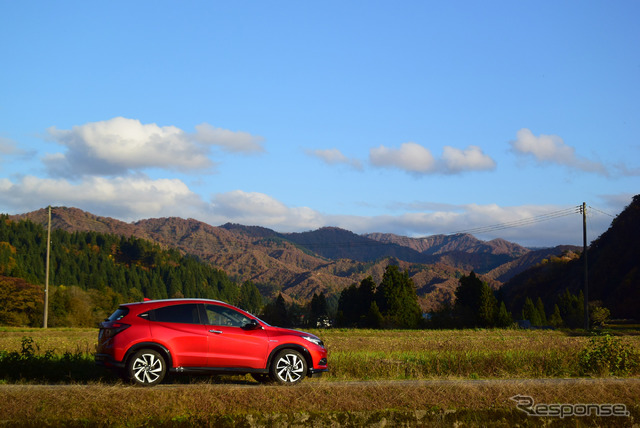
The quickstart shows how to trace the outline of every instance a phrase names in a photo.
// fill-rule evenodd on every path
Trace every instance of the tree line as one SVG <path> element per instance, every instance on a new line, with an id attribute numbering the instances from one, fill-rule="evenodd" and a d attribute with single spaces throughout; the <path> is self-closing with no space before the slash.
<path id="1" fill-rule="evenodd" d="M 423 321 L 422 314 L 413 282 L 406 271 L 401 271 L 396 265 L 389 265 L 385 270 L 381 283 L 377 286 L 371 276 L 362 280 L 359 285 L 353 284 L 341 292 L 336 317 L 336 325 L 346 327 L 381 328 L 417 328 L 421 326 Z"/>
<path id="2" fill-rule="evenodd" d="M 272 324 L 284 326 L 383 328 L 482 328 L 507 327 L 513 324 L 514 316 L 507 309 L 499 291 L 493 290 L 473 272 L 460 278 L 453 303 L 423 316 L 414 284 L 407 272 L 392 264 L 387 267 L 379 285 L 370 276 L 344 289 L 339 295 L 328 298 L 322 293 L 316 295 L 306 304 L 286 303 L 281 293 L 271 301 L 266 301 L 255 284 L 248 280 L 239 286 L 222 271 L 202 262 L 196 258 L 142 239 L 92 232 L 69 232 L 52 230 L 49 326 L 94 326 L 108 315 L 122 302 L 169 298 L 192 297 L 222 300 L 240 307 Z M 6 215 L 0 215 L 0 325 L 39 326 L 42 322 L 46 243 L 46 232 L 43 227 L 28 220 L 14 222 Z M 581 328 L 584 314 L 582 293 L 573 294 L 566 290 L 553 305 L 546 308 L 541 298 L 527 298 L 515 318 L 527 320 L 534 326 Z M 596 303 L 590 307 L 591 319 L 597 324 L 605 321 L 609 311 Z"/>

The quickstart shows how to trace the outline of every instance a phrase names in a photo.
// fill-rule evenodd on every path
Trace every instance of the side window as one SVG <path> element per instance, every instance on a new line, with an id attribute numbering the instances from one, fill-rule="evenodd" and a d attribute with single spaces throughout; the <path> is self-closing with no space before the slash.
<path id="1" fill-rule="evenodd" d="M 120 307 L 106 320 L 111 321 L 117 321 L 121 319 L 129 313 L 129 309 L 125 307 Z"/>
<path id="2" fill-rule="evenodd" d="M 232 309 L 223 306 L 207 304 L 205 307 L 208 321 L 207 322 L 208 325 L 237 327 L 242 327 L 249 323 L 250 319 L 244 315 Z"/>
<path id="3" fill-rule="evenodd" d="M 177 323 L 198 324 L 200 323 L 199 313 L 197 304 L 183 304 L 179 305 L 173 305 L 160 308 L 150 311 L 150 315 L 149 319 L 153 321 Z"/>

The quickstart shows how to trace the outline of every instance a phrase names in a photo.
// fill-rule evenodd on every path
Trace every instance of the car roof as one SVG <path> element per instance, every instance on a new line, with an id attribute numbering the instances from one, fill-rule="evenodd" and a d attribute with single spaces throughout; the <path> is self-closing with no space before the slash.
<path id="1" fill-rule="evenodd" d="M 131 302 L 122 304 L 119 306 L 132 306 L 152 304 L 173 303 L 214 303 L 232 306 L 230 304 L 222 301 L 210 299 L 194 298 L 175 298 L 173 299 L 165 299 L 151 300 L 147 300 L 140 302 Z"/>

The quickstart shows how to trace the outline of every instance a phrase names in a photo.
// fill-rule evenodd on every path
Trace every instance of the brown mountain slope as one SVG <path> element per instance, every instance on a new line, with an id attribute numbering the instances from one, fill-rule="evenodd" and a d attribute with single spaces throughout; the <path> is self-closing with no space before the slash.
<path id="1" fill-rule="evenodd" d="M 70 231 L 93 231 L 142 238 L 194 255 L 224 271 L 237 283 L 250 280 L 260 287 L 264 294 L 272 296 L 280 291 L 294 299 L 307 302 L 314 293 L 336 294 L 344 288 L 369 276 L 379 283 L 387 265 L 393 263 L 408 271 L 414 282 L 424 309 L 432 309 L 451 299 L 460 276 L 474 270 L 479 273 L 489 265 L 513 262 L 520 253 L 527 254 L 528 250 L 503 240 L 484 242 L 467 235 L 455 236 L 442 236 L 417 239 L 385 234 L 374 234 L 379 240 L 360 236 L 338 228 L 323 228 L 313 232 L 294 234 L 281 234 L 266 228 L 228 224 L 220 227 L 215 227 L 193 219 L 169 218 L 149 219 L 131 223 L 94 215 L 75 208 L 55 207 L 52 216 L 52 227 Z M 13 217 L 17 219 L 28 218 L 45 226 L 47 220 L 46 209 Z M 508 270 L 498 275 L 482 277 L 497 289 L 508 274 Z M 432 263 L 413 263 L 415 259 L 432 261 Z M 355 257 L 361 257 L 365 261 L 356 261 Z M 405 256 L 410 260 L 403 260 L 398 256 Z"/>
<path id="2" fill-rule="evenodd" d="M 486 273 L 500 266 L 515 260 L 532 251 L 517 244 L 501 239 L 496 239 L 489 241 L 482 241 L 469 234 L 443 235 L 437 235 L 420 238 L 412 238 L 391 234 L 373 233 L 365 235 L 371 239 L 381 242 L 403 246 L 419 252 L 425 256 L 429 256 L 429 263 L 439 263 L 455 267 L 468 272 L 473 270 L 477 273 Z"/>
<path id="3" fill-rule="evenodd" d="M 423 254 L 432 255 L 436 255 L 454 252 L 477 253 L 487 253 L 496 255 L 505 254 L 513 258 L 521 256 L 531 251 L 519 245 L 499 238 L 491 241 L 482 241 L 469 234 L 441 235 L 435 235 L 427 237 L 417 238 L 413 238 L 391 234 L 379 233 L 364 234 L 364 236 L 380 242 L 397 244 L 403 246 L 413 249 Z"/>
<path id="4" fill-rule="evenodd" d="M 76 208 L 58 207 L 52 208 L 52 229 L 63 229 L 68 232 L 83 231 L 92 231 L 107 234 L 114 234 L 126 236 L 134 236 L 139 238 L 152 240 L 152 237 L 145 231 L 130 223 L 126 223 L 119 220 L 107 217 L 101 217 Z M 28 219 L 46 227 L 48 216 L 47 209 L 42 209 L 28 213 L 10 216 L 14 220 Z"/>
<path id="5" fill-rule="evenodd" d="M 560 257 L 567 261 L 577 257 L 582 248 L 575 246 L 557 246 L 557 247 L 532 251 L 515 260 L 503 264 L 487 273 L 486 277 L 502 283 L 522 272 L 552 257 Z"/>

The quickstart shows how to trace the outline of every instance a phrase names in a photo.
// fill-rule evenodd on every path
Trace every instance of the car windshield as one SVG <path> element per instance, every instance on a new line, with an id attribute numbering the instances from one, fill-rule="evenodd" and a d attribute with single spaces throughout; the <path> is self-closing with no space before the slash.
<path id="1" fill-rule="evenodd" d="M 254 319 L 263 324 L 270 327 L 271 325 L 268 323 L 264 321 L 250 312 L 246 311 L 245 312 L 247 313 Z"/>

